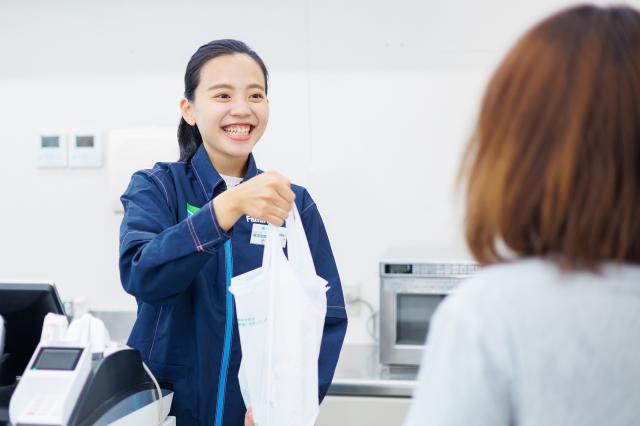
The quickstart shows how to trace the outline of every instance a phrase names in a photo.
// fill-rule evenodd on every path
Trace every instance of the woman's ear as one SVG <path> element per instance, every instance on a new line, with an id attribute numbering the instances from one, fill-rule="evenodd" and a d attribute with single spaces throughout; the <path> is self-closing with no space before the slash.
<path id="1" fill-rule="evenodd" d="M 195 125 L 195 118 L 193 114 L 193 108 L 191 104 L 186 98 L 182 98 L 179 104 L 183 119 L 190 125 L 193 126 Z"/>

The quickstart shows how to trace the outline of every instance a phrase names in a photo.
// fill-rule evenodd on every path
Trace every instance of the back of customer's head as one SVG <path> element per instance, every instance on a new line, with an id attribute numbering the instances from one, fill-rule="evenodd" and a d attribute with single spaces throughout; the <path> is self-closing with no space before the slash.
<path id="1" fill-rule="evenodd" d="M 596 269 L 599 262 L 607 260 L 640 263 L 640 13 L 628 6 L 598 7 L 585 5 L 569 9 L 548 18 L 529 31 L 508 53 L 487 87 L 475 133 L 467 149 L 461 174 L 467 185 L 466 238 L 472 253 L 483 265 L 504 260 L 502 243 L 517 256 L 541 256 L 557 258 L 564 267 Z"/>

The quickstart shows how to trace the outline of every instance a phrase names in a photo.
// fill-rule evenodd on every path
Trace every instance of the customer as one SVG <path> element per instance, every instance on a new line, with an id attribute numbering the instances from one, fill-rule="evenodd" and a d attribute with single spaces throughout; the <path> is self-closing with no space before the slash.
<path id="1" fill-rule="evenodd" d="M 640 13 L 629 7 L 578 6 L 552 16 L 531 29 L 508 54 L 488 85 L 477 125 L 463 164 L 462 177 L 467 186 L 466 238 L 473 256 L 485 267 L 442 304 L 434 318 L 413 403 L 406 425 L 563 425 L 640 425 Z"/>

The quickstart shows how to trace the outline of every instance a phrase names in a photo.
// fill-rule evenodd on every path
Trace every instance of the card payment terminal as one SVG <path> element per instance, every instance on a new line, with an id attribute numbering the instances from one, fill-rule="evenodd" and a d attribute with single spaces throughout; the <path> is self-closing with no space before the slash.
<path id="1" fill-rule="evenodd" d="M 14 424 L 67 424 L 75 404 L 90 373 L 92 357 L 89 346 L 79 347 L 49 346 L 38 345 L 13 395 L 9 409 L 10 417 Z"/>

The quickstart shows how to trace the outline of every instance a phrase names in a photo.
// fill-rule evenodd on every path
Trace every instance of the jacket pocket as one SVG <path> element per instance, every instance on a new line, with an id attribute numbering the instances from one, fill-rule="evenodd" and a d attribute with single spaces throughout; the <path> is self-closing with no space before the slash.
<path id="1" fill-rule="evenodd" d="M 193 374 L 191 370 L 188 366 L 160 363 L 153 361 L 146 361 L 149 368 L 150 368 L 161 387 L 165 384 L 170 385 L 174 392 L 170 414 L 177 416 L 177 420 L 197 417 L 198 413 L 198 404 L 197 385 L 193 379 Z"/>

